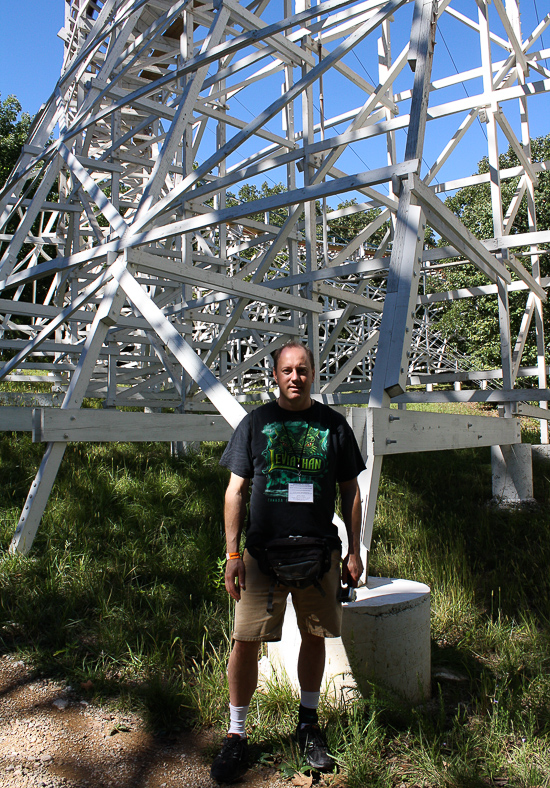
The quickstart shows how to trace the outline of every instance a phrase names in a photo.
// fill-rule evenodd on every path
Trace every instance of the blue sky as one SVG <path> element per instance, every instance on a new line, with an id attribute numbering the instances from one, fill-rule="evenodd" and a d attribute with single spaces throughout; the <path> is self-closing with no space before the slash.
<path id="1" fill-rule="evenodd" d="M 50 95 L 59 75 L 62 61 L 63 45 L 57 34 L 64 22 L 64 0 L 0 0 L 0 92 L 2 101 L 10 94 L 15 94 L 20 100 L 24 110 L 34 114 Z M 452 22 L 445 21 L 436 52 L 446 73 L 453 73 L 455 65 L 460 68 L 469 67 L 469 52 L 466 40 L 457 47 Z M 538 136 L 550 132 L 550 101 L 547 95 L 533 98 L 529 103 L 532 136 Z M 479 160 L 486 152 L 486 145 L 481 127 L 471 137 L 461 153 L 467 160 L 461 162 L 462 175 L 475 171 Z M 528 35 L 548 10 L 548 0 L 521 0 L 521 17 L 524 37 Z M 460 10 L 472 12 L 476 0 L 453 0 L 453 6 Z M 543 36 L 542 44 L 550 47 L 550 29 Z M 359 162 L 345 162 L 352 169 L 365 169 Z M 370 79 L 375 76 L 375 66 L 371 78 L 368 63 L 361 65 Z M 445 178 L 456 177 L 456 172 L 441 173 Z M 503 55 L 501 50 L 496 55 L 500 59 Z M 508 148 L 506 143 L 501 149 Z M 541 48 L 540 41 L 536 48 Z"/>
<path id="2" fill-rule="evenodd" d="M 31 114 L 35 114 L 43 102 L 47 100 L 56 84 L 61 69 L 63 53 L 63 44 L 56 34 L 64 26 L 64 0 L 0 0 L 0 93 L 3 101 L 9 94 L 15 94 L 21 102 L 23 109 Z"/>

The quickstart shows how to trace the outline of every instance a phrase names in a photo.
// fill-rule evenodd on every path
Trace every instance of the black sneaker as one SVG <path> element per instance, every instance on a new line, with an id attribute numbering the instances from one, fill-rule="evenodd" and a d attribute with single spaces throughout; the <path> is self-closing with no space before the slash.
<path id="1" fill-rule="evenodd" d="M 211 769 L 211 775 L 213 779 L 219 783 L 231 783 L 237 780 L 245 773 L 248 768 L 248 743 L 247 738 L 235 733 L 228 733 L 223 741 L 221 750 L 214 760 Z"/>
<path id="2" fill-rule="evenodd" d="M 296 734 L 299 746 L 308 764 L 313 768 L 320 771 L 329 771 L 333 769 L 335 765 L 335 761 L 328 753 L 328 749 L 325 737 L 318 724 L 307 724 L 303 726 L 298 725 Z"/>

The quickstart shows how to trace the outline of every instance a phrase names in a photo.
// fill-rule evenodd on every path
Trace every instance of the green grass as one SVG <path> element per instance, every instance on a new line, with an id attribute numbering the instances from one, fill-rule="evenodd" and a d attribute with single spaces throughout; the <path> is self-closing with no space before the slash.
<path id="1" fill-rule="evenodd" d="M 44 675 L 56 675 L 74 686 L 92 680 L 91 695 L 101 700 L 140 709 L 150 728 L 161 731 L 193 725 L 224 728 L 227 711 L 226 662 L 230 647 L 231 609 L 222 584 L 223 496 L 228 474 L 217 465 L 222 446 L 206 443 L 199 454 L 175 460 L 165 444 L 70 444 L 31 553 L 25 558 L 7 552 L 22 506 L 44 450 L 27 436 L 4 434 L 0 438 L 0 651 L 24 656 Z M 453 671 L 459 681 L 433 680 L 432 699 L 415 708 L 397 701 L 374 686 L 371 695 L 336 706 L 326 697 L 321 705 L 323 719 L 329 722 L 329 743 L 340 765 L 340 784 L 353 788 L 480 788 L 488 786 L 550 787 L 550 530 L 547 512 L 550 501 L 550 466 L 534 463 L 535 493 L 539 506 L 535 511 L 501 511 L 487 505 L 491 495 L 490 451 L 486 449 L 387 457 L 384 463 L 371 559 L 370 574 L 404 577 L 429 583 L 432 591 L 432 666 Z M 249 715 L 253 758 L 279 766 L 283 775 L 306 768 L 288 739 L 295 725 L 296 697 L 289 685 L 278 684 L 256 694 Z M 535 440 L 531 424 L 525 438 Z"/>
<path id="2" fill-rule="evenodd" d="M 0 463 L 2 478 L 0 526 L 3 551 L 0 566 L 0 634 L 3 650 L 28 652 L 39 669 L 57 672 L 72 681 L 93 681 L 97 691 L 105 696 L 150 697 L 150 686 L 179 683 L 178 693 L 184 697 L 188 691 L 185 670 L 202 656 L 205 640 L 221 643 L 227 632 L 228 604 L 219 584 L 219 557 L 224 549 L 222 505 L 226 476 L 218 466 L 218 447 L 205 447 L 202 453 L 179 460 L 171 459 L 164 444 L 70 445 L 30 556 L 26 557 L 6 553 L 21 508 L 43 451 L 26 436 L 3 435 L 0 441 Z"/>

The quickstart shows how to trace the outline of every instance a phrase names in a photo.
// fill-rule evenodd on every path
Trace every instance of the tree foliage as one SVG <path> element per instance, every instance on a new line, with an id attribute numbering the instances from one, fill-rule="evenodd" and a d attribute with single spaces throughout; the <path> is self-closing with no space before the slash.
<path id="1" fill-rule="evenodd" d="M 22 107 L 19 101 L 14 95 L 10 95 L 4 101 L 0 101 L 0 186 L 5 183 L 17 161 L 23 145 L 27 138 L 32 120 L 30 115 L 22 111 Z"/>
<path id="2" fill-rule="evenodd" d="M 330 234 L 335 236 L 336 240 L 346 243 L 350 242 L 354 238 L 380 214 L 380 209 L 369 209 L 369 210 L 347 213 L 335 219 L 332 219 L 328 222 Z M 343 210 L 352 208 L 357 205 L 357 201 L 354 197 L 353 199 L 344 201 L 339 204 L 337 210 Z M 385 227 L 379 230 L 369 239 L 369 243 L 375 245 L 381 241 L 385 231 Z"/>
<path id="3" fill-rule="evenodd" d="M 484 368 L 500 367 L 501 361 L 497 297 L 494 295 L 459 300 L 446 304 L 442 309 L 437 328 L 458 350 L 469 356 L 476 366 Z M 483 185 L 463 187 L 445 201 L 447 205 L 473 234 L 481 240 L 494 236 L 490 186 L 487 182 Z M 487 277 L 472 265 L 442 268 L 429 279 L 429 291 L 452 290 L 489 284 Z M 539 183 L 535 190 L 535 200 L 538 229 L 547 229 L 550 225 L 550 173 L 544 171 L 539 174 Z M 527 290 L 509 293 L 512 344 L 519 330 L 527 299 Z M 531 141 L 533 162 L 550 160 L 550 134 Z M 524 195 L 511 231 L 511 235 L 528 232 L 527 198 Z M 519 177 L 502 180 L 502 199 L 504 215 L 519 185 Z M 530 336 L 522 358 L 523 365 L 536 363 L 536 350 L 533 323 Z M 510 148 L 500 156 L 500 167 L 506 169 L 516 167 L 519 162 L 514 150 Z M 547 255 L 540 255 L 541 276 L 549 275 L 550 269 Z M 488 173 L 489 163 L 486 157 L 479 162 L 477 174 Z M 531 272 L 531 257 L 519 257 L 527 269 Z M 545 336 L 550 336 L 550 323 L 546 319 Z M 446 241 L 442 239 L 440 243 L 445 246 Z"/>
<path id="4" fill-rule="evenodd" d="M 250 183 L 242 185 L 236 196 L 230 191 L 227 196 L 227 202 L 228 206 L 259 200 L 284 192 L 286 188 L 282 183 L 278 183 L 271 186 L 265 180 L 260 187 Z M 288 211 L 286 207 L 272 209 L 269 213 L 268 220 L 269 224 L 280 227 L 283 225 L 288 216 Z M 264 213 L 252 214 L 250 218 L 256 221 L 264 223 L 266 221 L 266 217 Z"/>

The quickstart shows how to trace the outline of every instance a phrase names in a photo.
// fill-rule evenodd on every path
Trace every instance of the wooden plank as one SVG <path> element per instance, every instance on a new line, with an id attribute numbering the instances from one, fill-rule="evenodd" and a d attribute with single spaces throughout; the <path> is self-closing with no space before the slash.
<path id="1" fill-rule="evenodd" d="M 425 373 L 414 373 L 409 376 L 409 384 L 413 386 L 433 384 L 431 385 L 445 384 L 457 382 L 501 380 L 503 376 L 501 367 L 496 369 L 474 370 L 453 370 L 441 372 Z M 519 367 L 517 371 L 518 377 L 532 377 L 538 374 L 538 366 L 531 366 L 529 367 Z M 546 368 L 550 373 L 550 368 Z"/>
<path id="2" fill-rule="evenodd" d="M 332 196 L 344 192 L 382 184 L 395 177 L 402 178 L 417 170 L 419 163 L 417 159 L 350 175 L 324 183 L 317 183 L 313 185 L 300 187 L 290 191 L 285 191 L 245 203 L 163 225 L 159 225 L 148 231 L 140 231 L 139 227 L 127 238 L 123 239 L 117 249 L 139 246 L 208 227 L 214 224 L 233 221 L 258 212 L 272 211 L 279 208 Z M 10 284 L 15 281 L 15 277 L 11 277 Z M 79 262 L 83 261 L 79 255 Z"/>
<path id="3" fill-rule="evenodd" d="M 539 230 L 541 231 L 521 233 L 488 239 L 483 242 L 485 248 L 491 251 L 497 251 L 500 249 L 505 249 L 538 244 L 550 243 L 550 230 Z"/>
<path id="4" fill-rule="evenodd" d="M 308 272 L 303 271 L 295 275 L 279 275 L 262 283 L 262 287 L 273 288 L 292 287 L 318 281 L 328 281 L 338 278 L 358 274 L 366 277 L 369 276 L 379 275 L 389 266 L 389 257 L 374 257 L 367 259 L 361 259 L 355 262 L 343 264 L 333 268 L 332 263 L 329 269 L 320 269 Z"/>
<path id="5" fill-rule="evenodd" d="M 51 408 L 42 408 L 32 411 L 33 416 L 32 429 L 34 442 L 52 442 L 82 441 L 91 442 L 122 441 L 142 442 L 147 441 L 228 441 L 234 431 L 224 418 L 218 415 L 190 414 L 172 414 L 132 412 L 113 410 L 83 409 L 71 411 Z M 15 408 L 9 410 L 25 410 Z"/>
<path id="6" fill-rule="evenodd" d="M 498 390 L 448 391 L 420 392 L 411 392 L 395 397 L 392 401 L 398 403 L 433 403 L 456 402 L 485 402 L 495 404 L 510 402 L 532 401 L 550 401 L 550 389 L 518 389 L 508 390 L 500 389 Z"/>
<path id="7" fill-rule="evenodd" d="M 5 314 L 23 315 L 29 317 L 54 318 L 59 315 L 59 308 L 53 306 L 20 301 L 12 301 L 0 298 L 0 313 Z M 116 324 L 121 328 L 145 330 L 149 325 L 144 319 L 133 316 L 121 316 Z M 84 309 L 77 311 L 70 311 L 70 318 L 81 323 L 92 324 L 95 313 Z M 101 288 L 108 278 L 94 279 L 94 290 L 86 291 L 91 298 L 97 291 L 97 286 Z M 181 325 L 177 329 L 182 333 L 190 334 L 193 330 L 188 326 Z M 60 345 L 59 350 L 61 351 L 63 346 Z"/>
<path id="8" fill-rule="evenodd" d="M 398 411 L 386 408 L 368 408 L 367 421 L 367 439 L 369 443 L 369 454 L 381 455 L 468 448 L 484 446 L 521 443 L 521 430 L 519 420 L 480 416 L 465 416 L 454 414 L 442 414 L 413 411 Z"/>
<path id="9" fill-rule="evenodd" d="M 429 214 L 431 224 L 445 237 L 452 236 L 448 238 L 459 251 L 487 274 L 487 268 L 494 282 L 497 275 L 507 283 L 511 282 L 510 275 L 502 263 L 489 253 L 485 246 L 472 234 L 439 198 L 435 196 L 432 190 L 423 184 L 419 177 L 414 177 L 413 192 Z"/>
<path id="10" fill-rule="evenodd" d="M 517 409 L 518 415 L 543 420 L 550 420 L 550 410 L 546 408 L 538 407 L 522 402 L 518 404 Z"/>
<path id="11" fill-rule="evenodd" d="M 487 295 L 493 295 L 497 293 L 497 285 L 486 285 L 466 288 L 451 291 L 446 291 L 417 296 L 417 304 L 421 305 L 452 300 L 457 300 L 461 299 Z M 525 282 L 515 281 L 507 285 L 508 292 L 514 292 L 528 289 L 528 285 Z M 550 286 L 550 277 L 545 277 L 541 279 L 541 286 L 546 287 Z"/>
<path id="12" fill-rule="evenodd" d="M 22 431 L 29 432 L 32 430 L 32 417 L 33 409 L 29 407 L 7 406 L 0 406 L 0 432 Z"/>
<path id="13" fill-rule="evenodd" d="M 356 293 L 357 292 L 335 287 L 319 281 L 314 287 L 314 291 L 331 298 L 353 305 L 360 307 L 368 311 L 372 311 L 378 313 L 382 313 L 384 305 L 383 301 L 376 301 Z M 326 269 L 322 269 L 325 274 L 326 279 Z"/>
<path id="14" fill-rule="evenodd" d="M 140 270 L 151 271 L 159 273 L 166 271 L 167 275 L 177 275 L 181 281 L 201 287 L 214 289 L 232 296 L 237 296 L 272 304 L 285 308 L 308 312 L 323 312 L 323 305 L 300 297 L 267 289 L 263 285 L 244 281 L 237 277 L 230 277 L 197 267 L 171 263 L 141 250 L 131 250 L 129 254 L 131 262 L 137 266 Z"/>

